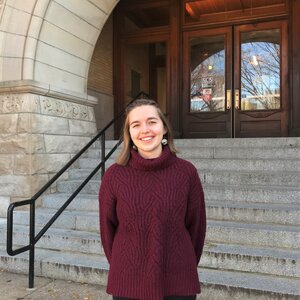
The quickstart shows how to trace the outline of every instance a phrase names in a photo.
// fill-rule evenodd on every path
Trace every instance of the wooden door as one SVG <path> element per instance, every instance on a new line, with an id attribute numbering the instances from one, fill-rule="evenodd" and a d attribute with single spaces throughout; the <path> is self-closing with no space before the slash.
<path id="1" fill-rule="evenodd" d="M 288 97 L 287 93 L 288 89 L 287 34 L 287 23 L 284 21 L 276 21 L 257 24 L 245 25 L 235 27 L 234 86 L 234 135 L 237 137 L 261 137 L 284 136 L 288 136 Z"/>
<path id="2" fill-rule="evenodd" d="M 287 25 L 285 21 L 276 21 L 216 29 L 191 31 L 184 33 L 183 59 L 184 63 L 183 68 L 184 77 L 183 86 L 183 137 L 196 138 L 227 137 L 254 137 L 287 136 L 288 123 L 287 118 L 288 106 L 287 83 Z"/>

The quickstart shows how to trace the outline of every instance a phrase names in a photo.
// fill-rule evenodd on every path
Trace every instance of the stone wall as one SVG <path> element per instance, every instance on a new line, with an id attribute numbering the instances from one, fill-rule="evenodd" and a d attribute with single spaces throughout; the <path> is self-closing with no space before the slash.
<path id="1" fill-rule="evenodd" d="M 96 129 L 94 113 L 93 107 L 45 96 L 32 94 L 10 94 L 0 94 L 0 187 L 1 195 L 0 216 L 3 216 L 9 203 L 16 200 L 29 198 L 61 168 L 76 153 L 86 144 L 95 133 Z"/>
<path id="2" fill-rule="evenodd" d="M 5 216 L 7 207 L 11 201 L 29 198 L 80 149 L 85 145 L 96 132 L 96 126 L 94 108 L 98 101 L 95 97 L 88 95 L 88 78 L 89 68 L 97 41 L 102 29 L 118 0 L 76 0 L 72 1 L 58 0 L 0 0 L 0 161 L 0 217 Z M 112 102 L 112 95 L 107 94 L 103 96 L 97 92 L 111 114 Z M 105 107 L 100 114 L 104 116 L 107 110 Z"/>

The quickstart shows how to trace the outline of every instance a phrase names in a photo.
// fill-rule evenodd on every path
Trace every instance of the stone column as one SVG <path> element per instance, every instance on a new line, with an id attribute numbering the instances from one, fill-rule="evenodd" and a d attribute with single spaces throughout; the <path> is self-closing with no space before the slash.
<path id="1" fill-rule="evenodd" d="M 88 99 L 79 99 L 79 96 L 61 94 L 57 91 L 51 91 L 44 85 L 32 81 L 18 85 L 15 81 L 13 88 L 10 83 L 1 83 L 0 92 L 0 217 L 5 217 L 8 204 L 14 201 L 31 198 L 43 185 L 85 145 L 96 132 L 96 126 L 93 107 L 96 102 L 95 98 L 89 96 Z"/>

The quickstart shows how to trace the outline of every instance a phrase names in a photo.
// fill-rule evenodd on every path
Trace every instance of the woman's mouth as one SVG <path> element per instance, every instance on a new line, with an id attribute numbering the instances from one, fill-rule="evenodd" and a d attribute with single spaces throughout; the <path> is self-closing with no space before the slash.
<path id="1" fill-rule="evenodd" d="M 155 137 L 144 137 L 139 140 L 143 141 L 149 141 L 153 139 Z"/>

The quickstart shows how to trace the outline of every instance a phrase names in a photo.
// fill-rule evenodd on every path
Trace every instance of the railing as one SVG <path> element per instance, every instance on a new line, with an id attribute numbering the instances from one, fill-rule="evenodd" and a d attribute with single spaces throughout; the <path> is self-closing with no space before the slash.
<path id="1" fill-rule="evenodd" d="M 121 113 L 110 122 L 84 147 L 59 171 L 52 177 L 50 181 L 45 184 L 31 199 L 15 202 L 10 204 L 7 211 L 7 253 L 12 256 L 14 256 L 24 252 L 29 251 L 29 288 L 34 288 L 34 271 L 35 249 L 35 245 L 73 200 L 89 181 L 99 170 L 101 167 L 101 176 L 103 176 L 105 171 L 105 163 L 121 143 L 121 138 L 117 143 L 105 156 L 105 132 L 111 126 L 120 118 L 125 114 L 125 108 Z M 101 140 L 101 160 L 99 164 L 71 195 L 60 208 L 44 226 L 39 232 L 38 234 L 35 234 L 35 205 L 36 201 L 59 177 L 87 150 L 99 139 Z M 30 205 L 29 239 L 29 244 L 20 248 L 13 250 L 13 217 L 14 209 L 21 206 L 25 206 Z M 127 104 L 127 106 L 137 99 L 142 97 L 148 98 L 147 94 L 141 91 L 134 99 Z"/>

